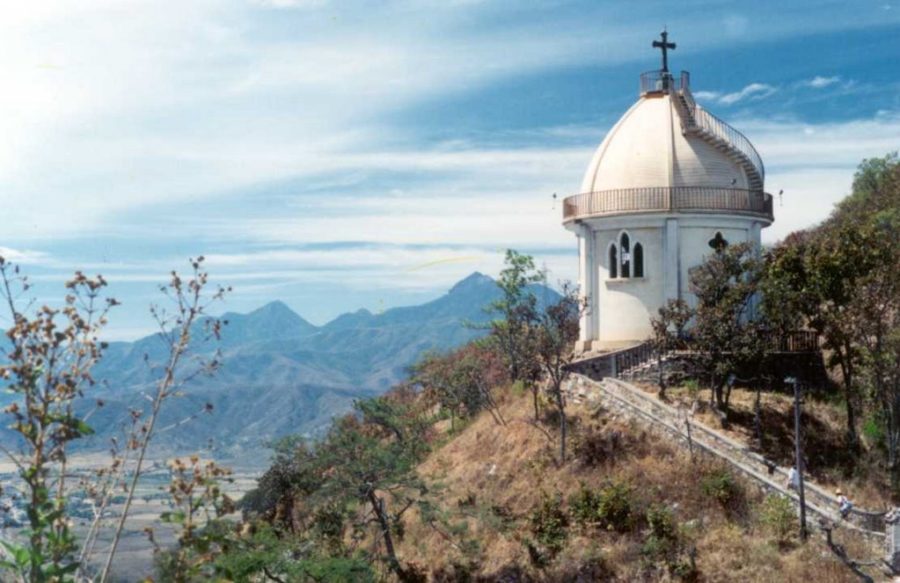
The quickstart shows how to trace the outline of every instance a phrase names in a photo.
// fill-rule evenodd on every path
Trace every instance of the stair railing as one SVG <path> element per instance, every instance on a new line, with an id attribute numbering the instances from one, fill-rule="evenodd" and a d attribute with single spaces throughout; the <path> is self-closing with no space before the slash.
<path id="1" fill-rule="evenodd" d="M 739 131 L 704 109 L 696 107 L 694 113 L 695 122 L 700 129 L 729 144 L 741 152 L 750 162 L 762 181 L 764 181 L 765 171 L 761 157 L 748 139 Z"/>
<path id="2" fill-rule="evenodd" d="M 678 93 L 681 97 L 688 113 L 690 125 L 730 145 L 741 153 L 750 163 L 763 183 L 765 176 L 765 168 L 761 157 L 755 148 L 746 136 L 736 129 L 714 115 L 697 105 L 689 87 L 689 76 L 687 72 L 683 72 Z"/>
<path id="3" fill-rule="evenodd" d="M 645 342 L 636 346 L 616 352 L 611 355 L 613 359 L 613 377 L 620 378 L 626 372 L 650 361 L 656 355 L 651 342 Z"/>

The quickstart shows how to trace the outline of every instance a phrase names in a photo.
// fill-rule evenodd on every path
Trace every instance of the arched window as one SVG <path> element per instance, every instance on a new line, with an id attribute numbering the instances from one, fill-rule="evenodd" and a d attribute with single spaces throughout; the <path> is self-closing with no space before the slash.
<path id="1" fill-rule="evenodd" d="M 618 257 L 616 244 L 612 243 L 609 247 L 608 253 L 609 265 L 609 278 L 614 279 L 618 277 Z"/>
<path id="2" fill-rule="evenodd" d="M 623 278 L 627 278 L 631 277 L 630 262 L 631 264 L 630 247 L 630 239 L 627 233 L 623 232 L 620 237 L 621 259 L 621 273 Z"/>
<path id="3" fill-rule="evenodd" d="M 633 249 L 633 267 L 634 277 L 639 278 L 644 276 L 644 267 L 643 248 L 641 243 L 635 242 Z"/>

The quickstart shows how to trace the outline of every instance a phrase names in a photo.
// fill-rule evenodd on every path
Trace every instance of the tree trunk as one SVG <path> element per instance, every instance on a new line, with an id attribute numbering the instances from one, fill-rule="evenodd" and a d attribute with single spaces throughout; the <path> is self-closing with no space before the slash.
<path id="1" fill-rule="evenodd" d="M 383 535 L 390 569 L 402 580 L 405 573 L 396 555 L 390 530 L 390 524 L 384 508 L 384 504 L 383 500 L 377 497 L 373 488 L 369 487 L 367 496 L 375 514 Z"/>
<path id="2" fill-rule="evenodd" d="M 856 414 L 855 407 L 853 403 L 853 389 L 854 369 L 852 359 L 852 348 L 848 339 L 844 342 L 842 359 L 844 378 L 844 385 L 847 416 L 846 441 L 849 449 L 855 452 L 859 450 L 859 440 L 856 429 Z"/>
<path id="3" fill-rule="evenodd" d="M 567 422 L 564 407 L 564 402 L 561 389 L 561 386 L 558 386 L 556 392 L 557 405 L 560 417 L 560 433 L 561 437 L 560 444 L 560 457 L 561 463 L 565 463 L 566 455 Z"/>
<path id="4" fill-rule="evenodd" d="M 898 402 L 898 396 L 892 394 L 891 399 L 892 406 L 885 412 L 888 426 L 886 438 L 888 453 L 888 467 L 890 472 L 892 501 L 896 504 L 900 501 L 900 463 L 898 463 L 898 430 L 897 424 L 900 411 L 900 402 Z"/>
<path id="5" fill-rule="evenodd" d="M 756 397 L 754 409 L 754 428 L 759 450 L 762 451 L 763 447 L 763 437 L 761 413 L 761 395 L 762 389 L 761 384 L 756 383 Z"/>
<path id="6" fill-rule="evenodd" d="M 533 396 L 534 419 L 536 422 L 539 421 L 539 389 L 536 383 L 532 383 L 531 389 Z"/>
<path id="7" fill-rule="evenodd" d="M 660 351 L 658 355 L 658 387 L 659 385 L 658 397 L 661 401 L 666 399 L 666 382 L 663 367 L 663 351 Z"/>

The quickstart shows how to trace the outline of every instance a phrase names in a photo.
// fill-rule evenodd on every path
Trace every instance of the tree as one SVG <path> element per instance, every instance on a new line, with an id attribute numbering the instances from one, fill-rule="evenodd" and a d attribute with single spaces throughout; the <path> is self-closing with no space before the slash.
<path id="1" fill-rule="evenodd" d="M 859 448 L 859 440 L 856 426 L 858 397 L 857 390 L 857 375 L 861 354 L 854 340 L 856 323 L 852 319 L 853 305 L 861 280 L 873 267 L 864 235 L 851 225 L 841 225 L 818 232 L 807 256 L 810 273 L 810 289 L 814 302 L 808 315 L 810 324 L 823 339 L 823 346 L 830 354 L 828 365 L 840 367 L 847 416 L 846 439 L 848 447 L 855 451 Z"/>
<path id="2" fill-rule="evenodd" d="M 660 399 L 665 399 L 666 381 L 663 368 L 663 361 L 669 350 L 684 342 L 687 324 L 693 316 L 693 311 L 684 300 L 668 300 L 666 304 L 659 309 L 657 316 L 651 318 L 651 324 L 653 331 L 652 344 L 657 356 L 658 382 L 659 391 L 658 395 Z"/>
<path id="3" fill-rule="evenodd" d="M 863 161 L 855 175 L 852 194 L 839 204 L 826 222 L 811 231 L 793 234 L 773 251 L 763 288 L 766 296 L 764 306 L 769 319 L 782 328 L 798 323 L 798 314 L 820 335 L 831 368 L 839 368 L 846 411 L 846 442 L 851 451 L 859 448 L 857 420 L 866 395 L 864 383 L 870 384 L 869 391 L 888 435 L 896 433 L 894 394 L 890 372 L 897 353 L 892 340 L 896 324 L 898 297 L 897 270 L 900 241 L 897 217 L 900 207 L 900 163 L 896 153 L 884 157 Z M 898 436 L 887 440 L 889 465 L 897 466 Z"/>
<path id="4" fill-rule="evenodd" d="M 167 401 L 199 374 L 213 374 L 220 365 L 217 355 L 208 361 L 195 356 L 192 367 L 183 366 L 191 357 L 192 339 L 196 342 L 198 336 L 219 340 L 223 322 L 216 318 L 206 317 L 206 311 L 209 305 L 222 299 L 231 288 L 219 287 L 212 295 L 207 292 L 209 274 L 203 269 L 204 257 L 200 256 L 195 259 L 190 259 L 191 275 L 185 280 L 176 271 L 172 271 L 168 284 L 161 286 L 160 290 L 172 303 L 172 309 L 153 305 L 150 310 L 157 322 L 160 337 L 168 348 L 167 360 L 157 381 L 147 420 L 131 438 L 136 456 L 130 479 L 125 489 L 125 499 L 119 519 L 114 528 L 111 545 L 99 577 L 100 583 L 104 583 L 109 579 L 113 562 L 143 469 L 143 464 L 162 408 Z"/>
<path id="5" fill-rule="evenodd" d="M 848 314 L 855 342 L 859 349 L 860 379 L 865 383 L 874 408 L 874 417 L 882 424 L 892 492 L 896 499 L 900 499 L 900 419 L 900 274 L 897 267 L 900 263 L 900 160 L 894 154 L 881 158 L 863 161 L 856 175 L 852 195 L 839 206 L 831 221 L 857 230 L 866 253 L 866 272 L 859 274 Z"/>
<path id="6" fill-rule="evenodd" d="M 742 370 L 747 370 L 760 363 L 765 352 L 766 335 L 763 324 L 755 317 L 754 306 L 762 273 L 762 263 L 755 248 L 748 244 L 742 243 L 728 246 L 718 251 L 690 272 L 690 288 L 697 298 L 693 333 L 701 368 L 709 373 L 712 400 L 722 419 L 726 423 L 731 384 L 728 379 Z"/>
<path id="7" fill-rule="evenodd" d="M 210 298 L 205 292 L 207 275 L 201 268 L 203 257 L 191 261 L 194 276 L 184 282 L 174 271 L 168 286 L 162 286 L 177 306 L 170 320 L 162 310 L 155 312 L 170 351 L 147 423 L 140 423 L 141 411 L 132 410 L 131 429 L 124 452 L 115 447 L 109 466 L 98 471 L 95 482 L 85 477 L 78 484 L 101 501 L 78 551 L 67 510 L 68 482 L 73 476 L 67 469 L 69 443 L 93 432 L 86 422 L 92 411 L 78 414 L 77 401 L 86 399 L 86 393 L 95 383 L 90 370 L 102 358 L 106 345 L 98 338 L 116 301 L 102 296 L 106 283 L 101 275 L 91 279 L 79 272 L 65 285 L 68 291 L 62 308 L 43 306 L 31 317 L 25 314 L 31 308 L 19 306 L 30 285 L 18 269 L 0 257 L 0 296 L 8 309 L 12 326 L 6 333 L 9 350 L 0 369 L 0 376 L 16 397 L 4 410 L 13 420 L 12 429 L 20 435 L 19 452 L 2 448 L 17 468 L 28 495 L 26 505 L 29 522 L 26 545 L 3 541 L 4 556 L 0 565 L 27 581 L 58 581 L 90 579 L 89 560 L 101 529 L 103 516 L 115 489 L 123 485 L 126 501 L 112 533 L 112 544 L 99 580 L 106 581 L 141 473 L 142 465 L 161 404 L 195 374 L 215 370 L 216 360 L 195 370 L 179 365 L 186 357 L 196 323 L 217 339 L 221 329 L 220 321 L 202 316 L 206 305 L 228 291 L 222 288 Z M 124 484 L 124 475 L 131 473 L 129 485 Z M 103 405 L 98 399 L 94 410 Z M 129 459 L 128 452 L 137 458 Z"/>
<path id="8" fill-rule="evenodd" d="M 384 544 L 386 565 L 402 581 L 409 575 L 397 556 L 394 541 L 394 533 L 400 528 L 403 514 L 420 500 L 427 490 L 414 468 L 427 451 L 427 442 L 417 428 L 422 427 L 414 416 L 404 415 L 408 410 L 401 405 L 389 414 L 391 418 L 401 423 L 402 428 L 398 428 L 395 423 L 384 423 L 381 417 L 365 416 L 365 408 L 357 404 L 356 409 L 364 414 L 363 420 L 351 415 L 337 421 L 325 440 L 316 448 L 325 479 L 318 493 L 333 501 L 357 501 L 369 506 L 369 513 L 362 522 L 361 526 L 368 524 L 370 515 L 377 526 L 378 537 Z M 398 505 L 396 509 L 391 508 L 392 503 Z M 390 402 L 382 401 L 385 406 Z"/>
<path id="9" fill-rule="evenodd" d="M 482 410 L 489 411 L 497 423 L 503 425 L 505 423 L 493 394 L 493 389 L 508 381 L 508 372 L 491 341 L 477 340 L 444 355 L 435 353 L 427 354 L 412 367 L 412 381 L 422 387 L 429 400 L 438 404 L 450 414 L 452 429 L 456 418 L 472 417 Z"/>
<path id="10" fill-rule="evenodd" d="M 222 491 L 220 482 L 225 481 L 231 482 L 231 472 L 212 461 L 202 461 L 195 455 L 186 460 L 174 459 L 170 464 L 171 481 L 168 489 L 173 509 L 160 515 L 161 522 L 172 525 L 177 536 L 174 549 L 164 550 L 157 544 L 150 530 L 150 540 L 154 546 L 158 567 L 163 567 L 164 579 L 180 583 L 211 579 L 216 573 L 215 559 L 227 549 L 232 529 L 222 518 L 235 510 L 233 501 Z"/>
<path id="11" fill-rule="evenodd" d="M 544 308 L 540 314 L 537 333 L 537 359 L 548 380 L 548 393 L 556 406 L 560 425 L 560 461 L 565 463 L 566 455 L 567 423 L 562 385 L 570 374 L 569 366 L 575 357 L 573 348 L 579 334 L 579 321 L 584 305 L 579 299 L 575 290 L 568 284 L 563 284 L 561 298 L 555 303 Z"/>
<path id="12" fill-rule="evenodd" d="M 501 272 L 497 283 L 502 293 L 501 298 L 490 304 L 488 311 L 499 316 L 490 323 L 491 332 L 490 337 L 496 344 L 506 363 L 512 382 L 521 382 L 532 391 L 535 421 L 539 416 L 539 389 L 537 382 L 541 372 L 535 357 L 536 343 L 536 324 L 539 318 L 538 301 L 530 286 L 544 281 L 544 275 L 535 268 L 532 257 L 521 254 L 513 250 L 506 250 L 505 267 Z"/>
<path id="13" fill-rule="evenodd" d="M 816 299 L 810 294 L 811 286 L 811 273 L 808 266 L 808 258 L 813 240 L 812 233 L 805 231 L 798 231 L 790 234 L 766 254 L 763 277 L 761 281 L 761 312 L 770 330 L 779 338 L 783 338 L 807 322 L 809 314 L 815 313 Z"/>
<path id="14" fill-rule="evenodd" d="M 107 282 L 100 276 L 91 279 L 79 272 L 66 285 L 68 292 L 63 307 L 59 309 L 44 305 L 30 318 L 18 302 L 29 289 L 29 284 L 18 268 L 0 257 L 0 293 L 12 324 L 5 334 L 10 346 L 0 370 L 0 377 L 16 398 L 4 411 L 13 421 L 11 428 L 20 437 L 21 453 L 3 449 L 17 468 L 25 487 L 28 513 L 27 543 L 21 546 L 11 542 L 1 542 L 11 559 L 0 561 L 0 566 L 30 582 L 70 580 L 80 565 L 75 557 L 76 543 L 66 511 L 67 456 L 69 443 L 93 432 L 83 417 L 74 413 L 74 403 L 94 381 L 90 370 L 100 359 L 106 346 L 98 337 L 105 324 L 108 311 L 118 303 L 114 299 L 101 296 Z"/>

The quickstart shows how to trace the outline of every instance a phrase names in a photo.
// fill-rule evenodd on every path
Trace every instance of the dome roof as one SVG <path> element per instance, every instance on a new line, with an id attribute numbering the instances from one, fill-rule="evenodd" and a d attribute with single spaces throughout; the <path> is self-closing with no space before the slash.
<path id="1" fill-rule="evenodd" d="M 728 150 L 695 133 L 683 131 L 682 112 L 675 100 L 679 97 L 673 92 L 646 93 L 632 106 L 609 132 L 597 150 L 583 179 L 581 192 L 585 193 L 619 189 L 629 189 L 649 187 L 715 187 L 739 189 L 752 188 L 747 172 Z"/>

